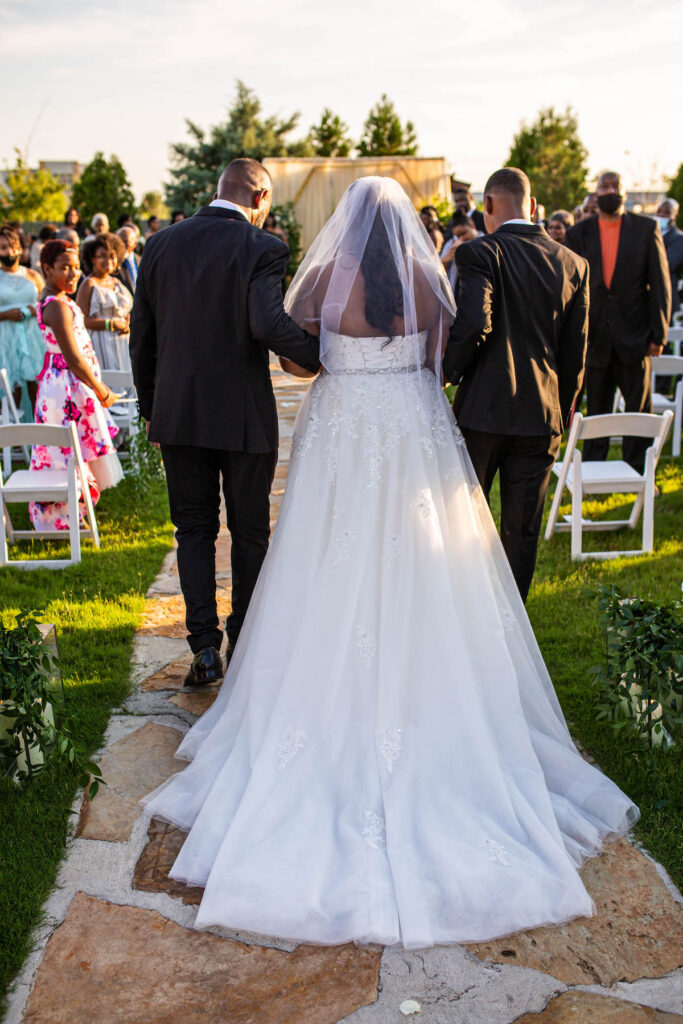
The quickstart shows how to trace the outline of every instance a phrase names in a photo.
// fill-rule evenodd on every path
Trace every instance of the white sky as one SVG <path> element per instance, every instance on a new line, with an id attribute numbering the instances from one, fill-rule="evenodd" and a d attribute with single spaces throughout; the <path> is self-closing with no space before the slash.
<path id="1" fill-rule="evenodd" d="M 336 0 L 263 0 L 238 4 L 233 0 L 37 0 L 0 0 L 0 166 L 13 161 L 13 146 L 24 149 L 30 136 L 29 159 L 76 159 L 87 163 L 97 149 L 120 156 L 139 198 L 148 189 L 161 189 L 167 171 L 169 142 L 185 140 L 185 116 L 207 127 L 223 119 L 238 77 L 257 92 L 266 115 L 301 111 L 301 136 L 327 105 L 344 119 L 357 139 L 368 111 L 383 91 L 389 94 L 401 117 L 415 122 L 422 156 L 446 156 L 453 171 L 481 190 L 488 174 L 503 163 L 521 119 L 532 120 L 541 106 L 574 107 L 592 172 L 608 166 L 623 170 L 629 187 L 657 187 L 663 174 L 673 174 L 683 159 L 680 106 L 683 5 L 679 0 L 661 0 L 647 4 L 633 0 L 439 0 Z"/>

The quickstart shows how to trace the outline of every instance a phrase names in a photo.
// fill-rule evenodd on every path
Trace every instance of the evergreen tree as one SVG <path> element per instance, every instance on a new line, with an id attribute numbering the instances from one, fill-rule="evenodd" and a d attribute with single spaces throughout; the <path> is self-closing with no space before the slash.
<path id="1" fill-rule="evenodd" d="M 261 103 L 252 90 L 238 79 L 236 99 L 224 122 L 205 130 L 189 119 L 186 123 L 190 138 L 188 142 L 174 143 L 171 147 L 173 166 L 170 171 L 171 181 L 166 187 L 166 201 L 169 207 L 190 213 L 212 199 L 221 170 L 233 159 L 245 157 L 261 160 L 267 157 L 298 156 L 311 155 L 309 140 L 289 143 L 285 139 L 296 127 L 299 117 L 298 112 L 283 120 L 273 116 L 265 118 L 261 116 Z"/>
<path id="2" fill-rule="evenodd" d="M 588 170 L 586 164 L 588 154 L 579 136 L 577 118 L 569 107 L 563 114 L 549 107 L 540 110 L 535 121 L 530 126 L 523 122 L 514 139 L 507 161 L 507 165 L 519 168 L 527 174 L 531 183 L 531 190 L 537 201 L 544 204 L 549 212 L 562 208 L 571 210 L 585 198 Z"/>
<path id="3" fill-rule="evenodd" d="M 352 142 L 348 135 L 348 126 L 327 107 L 322 112 L 320 120 L 317 125 L 312 126 L 310 132 L 314 154 L 321 157 L 348 157 L 352 148 Z"/>
<path id="4" fill-rule="evenodd" d="M 154 216 L 162 220 L 166 220 L 169 216 L 169 211 L 160 192 L 152 190 L 145 193 L 141 200 L 139 210 L 139 216 L 146 219 Z"/>
<path id="5" fill-rule="evenodd" d="M 31 170 L 26 164 L 19 150 L 15 148 L 16 162 L 14 168 L 7 168 L 7 178 L 6 185 L 0 185 L 0 217 L 4 220 L 15 220 L 23 222 L 50 221 L 61 221 L 67 209 L 67 196 L 63 185 L 48 170 Z"/>
<path id="6" fill-rule="evenodd" d="M 102 152 L 97 152 L 92 160 L 84 169 L 80 179 L 74 185 L 72 192 L 72 204 L 78 208 L 83 222 L 88 225 L 96 212 L 105 213 L 109 219 L 111 228 L 115 227 L 116 220 L 122 213 L 134 215 L 136 206 L 130 182 L 120 159 L 113 154 L 107 161 Z"/>
<path id="7" fill-rule="evenodd" d="M 679 204 L 679 212 L 677 220 L 678 227 L 683 226 L 683 162 L 679 167 L 675 176 L 670 179 L 667 195 L 676 200 Z"/>
<path id="8" fill-rule="evenodd" d="M 363 133 L 357 150 L 360 157 L 369 157 L 389 155 L 416 155 L 418 147 L 414 125 L 409 120 L 403 126 L 391 100 L 384 94 L 370 111 L 363 128 Z"/>

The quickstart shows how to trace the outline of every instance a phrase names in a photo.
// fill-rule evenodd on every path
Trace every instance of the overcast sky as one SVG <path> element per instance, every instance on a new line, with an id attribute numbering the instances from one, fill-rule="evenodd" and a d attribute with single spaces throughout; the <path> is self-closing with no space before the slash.
<path id="1" fill-rule="evenodd" d="M 662 0 L 649 4 L 632 0 L 447 0 L 343 0 L 261 0 L 257 5 L 226 0 L 81 0 L 0 0 L 0 165 L 13 160 L 13 147 L 29 148 L 29 159 L 76 159 L 86 163 L 97 149 L 120 156 L 139 198 L 145 190 L 161 188 L 167 172 L 169 143 L 185 139 L 185 116 L 206 127 L 220 121 L 232 100 L 237 77 L 257 92 L 266 114 L 288 115 L 299 109 L 302 136 L 327 104 L 343 118 L 357 139 L 368 111 L 383 91 L 389 94 L 402 118 L 413 120 L 423 156 L 446 156 L 453 171 L 480 190 L 489 172 L 502 164 L 521 119 L 532 120 L 541 106 L 574 107 L 592 172 L 608 166 L 624 170 L 629 187 L 653 187 L 662 174 L 673 174 L 683 159 L 681 132 L 681 49 L 683 42 L 683 4 L 678 0 Z"/>

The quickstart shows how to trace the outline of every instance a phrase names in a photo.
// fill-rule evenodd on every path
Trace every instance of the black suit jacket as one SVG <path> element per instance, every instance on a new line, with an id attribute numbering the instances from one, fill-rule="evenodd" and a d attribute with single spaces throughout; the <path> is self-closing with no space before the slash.
<path id="1" fill-rule="evenodd" d="M 606 288 L 602 273 L 602 259 L 598 215 L 584 219 L 567 231 L 564 243 L 590 262 L 590 316 L 587 366 L 607 368 L 613 350 L 625 365 L 634 365 L 642 362 L 651 343 L 665 344 L 670 316 L 670 277 L 662 238 L 656 222 L 650 217 L 625 212 L 622 219 L 616 263 L 610 289 Z"/>
<path id="2" fill-rule="evenodd" d="M 128 257 L 127 255 L 115 275 L 122 282 L 129 292 L 133 295 L 135 294 L 135 284 L 126 261 Z M 139 265 L 139 258 L 134 252 L 132 255 L 137 265 Z"/>
<path id="3" fill-rule="evenodd" d="M 269 371 L 269 348 L 313 371 L 318 369 L 319 342 L 285 314 L 283 307 L 283 283 L 290 250 L 279 238 L 251 225 L 240 213 L 225 208 L 209 206 L 148 238 L 140 265 L 131 321 L 131 356 L 141 415 L 150 421 L 149 439 L 168 445 L 188 445 L 259 453 L 276 450 L 278 443 L 277 413 Z"/>
<path id="4" fill-rule="evenodd" d="M 680 303 L 679 292 L 679 283 L 683 275 L 683 233 L 674 225 L 663 235 L 663 239 L 670 273 L 670 279 L 672 295 L 672 311 L 676 312 Z"/>
<path id="5" fill-rule="evenodd" d="M 588 264 L 548 236 L 541 226 L 529 224 L 505 224 L 493 233 L 458 246 L 455 257 L 458 272 L 457 315 L 451 329 L 444 360 L 444 376 L 458 386 L 453 407 L 458 423 L 471 429 L 498 434 L 526 436 L 563 433 L 582 380 L 588 327 Z"/>

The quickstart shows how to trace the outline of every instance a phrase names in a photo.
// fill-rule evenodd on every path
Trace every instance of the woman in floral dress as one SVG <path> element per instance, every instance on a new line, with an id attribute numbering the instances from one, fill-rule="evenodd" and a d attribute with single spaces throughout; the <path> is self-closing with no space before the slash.
<path id="1" fill-rule="evenodd" d="M 102 383 L 99 365 L 79 307 L 68 296 L 73 290 L 80 271 L 77 247 L 62 239 L 47 242 L 41 253 L 42 268 L 46 283 L 37 306 L 37 318 L 47 352 L 43 369 L 38 379 L 38 391 L 35 409 L 35 422 L 57 425 L 75 422 L 87 473 L 89 490 L 93 503 L 97 502 L 101 491 L 118 483 L 123 474 L 112 440 L 118 430 L 106 411 L 119 397 Z M 35 530 L 65 530 L 69 528 L 67 504 L 35 502 L 30 504 L 30 516 Z M 32 452 L 31 469 L 64 469 L 72 450 L 36 445 Z M 80 502 L 81 517 L 85 512 L 85 504 Z"/>

